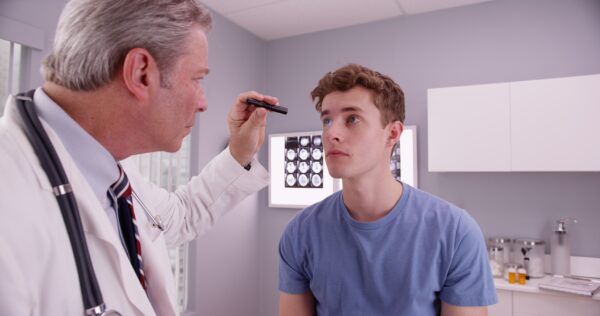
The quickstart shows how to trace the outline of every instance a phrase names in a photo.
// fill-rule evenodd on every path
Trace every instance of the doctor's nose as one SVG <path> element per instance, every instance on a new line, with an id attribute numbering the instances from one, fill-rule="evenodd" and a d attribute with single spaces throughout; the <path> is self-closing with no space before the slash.
<path id="1" fill-rule="evenodd" d="M 208 104 L 204 94 L 204 91 L 202 91 L 200 97 L 197 102 L 197 112 L 205 112 L 208 108 Z"/>

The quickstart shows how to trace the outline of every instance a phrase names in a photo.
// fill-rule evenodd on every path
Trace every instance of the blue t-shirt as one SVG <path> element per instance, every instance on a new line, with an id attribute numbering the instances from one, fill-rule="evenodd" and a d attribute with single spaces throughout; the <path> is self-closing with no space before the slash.
<path id="1" fill-rule="evenodd" d="M 384 217 L 372 222 L 358 222 L 351 217 L 343 202 L 342 193 L 338 192 L 298 213 L 287 226 L 280 241 L 279 290 L 287 293 L 298 294 L 311 290 L 316 300 L 317 315 L 408 315 L 413 316 L 440 315 L 441 300 L 451 305 L 468 306 L 485 306 L 495 304 L 497 299 L 483 235 L 478 225 L 467 212 L 437 197 L 403 184 L 404 191 L 396 206 Z"/>

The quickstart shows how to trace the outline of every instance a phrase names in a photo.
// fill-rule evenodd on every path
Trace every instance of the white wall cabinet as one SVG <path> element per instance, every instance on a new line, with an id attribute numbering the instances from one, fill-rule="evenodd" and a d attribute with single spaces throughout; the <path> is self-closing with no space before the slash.
<path id="1" fill-rule="evenodd" d="M 600 116 L 600 75 L 584 76 L 446 88 L 428 89 L 428 101 L 429 171 L 600 171 L 600 125 L 597 121 Z"/>
<path id="2" fill-rule="evenodd" d="M 512 160 L 512 171 L 600 171 L 600 75 L 585 76 L 542 80 L 516 82 L 510 83 L 511 104 Z"/>
<path id="3" fill-rule="evenodd" d="M 502 83 L 448 88 L 430 89 L 428 95 L 428 125 L 429 171 L 510 171 L 510 134 L 509 99 L 509 83 Z"/>

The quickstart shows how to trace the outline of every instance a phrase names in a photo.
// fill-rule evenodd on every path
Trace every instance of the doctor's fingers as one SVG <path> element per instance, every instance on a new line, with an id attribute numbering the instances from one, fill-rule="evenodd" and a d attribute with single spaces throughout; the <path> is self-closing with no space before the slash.
<path id="1" fill-rule="evenodd" d="M 236 100 L 236 104 L 234 106 L 233 112 L 238 112 L 239 114 L 243 114 L 246 119 L 256 108 L 246 103 L 247 99 L 251 98 L 268 103 L 268 104 L 275 105 L 279 104 L 278 98 L 273 96 L 265 95 L 255 91 L 247 91 L 239 94 Z"/>

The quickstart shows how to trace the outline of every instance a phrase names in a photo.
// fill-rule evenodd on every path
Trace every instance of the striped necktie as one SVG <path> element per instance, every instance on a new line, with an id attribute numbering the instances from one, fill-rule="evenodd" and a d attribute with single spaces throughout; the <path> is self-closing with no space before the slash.
<path id="1" fill-rule="evenodd" d="M 140 239 L 137 226 L 135 214 L 132 201 L 132 189 L 127 177 L 120 164 L 118 164 L 119 174 L 118 180 L 109 187 L 116 198 L 115 202 L 108 192 L 109 198 L 113 202 L 113 207 L 117 210 L 118 220 L 126 250 L 129 256 L 130 262 L 143 288 L 146 289 L 146 282 L 144 273 Z"/>

